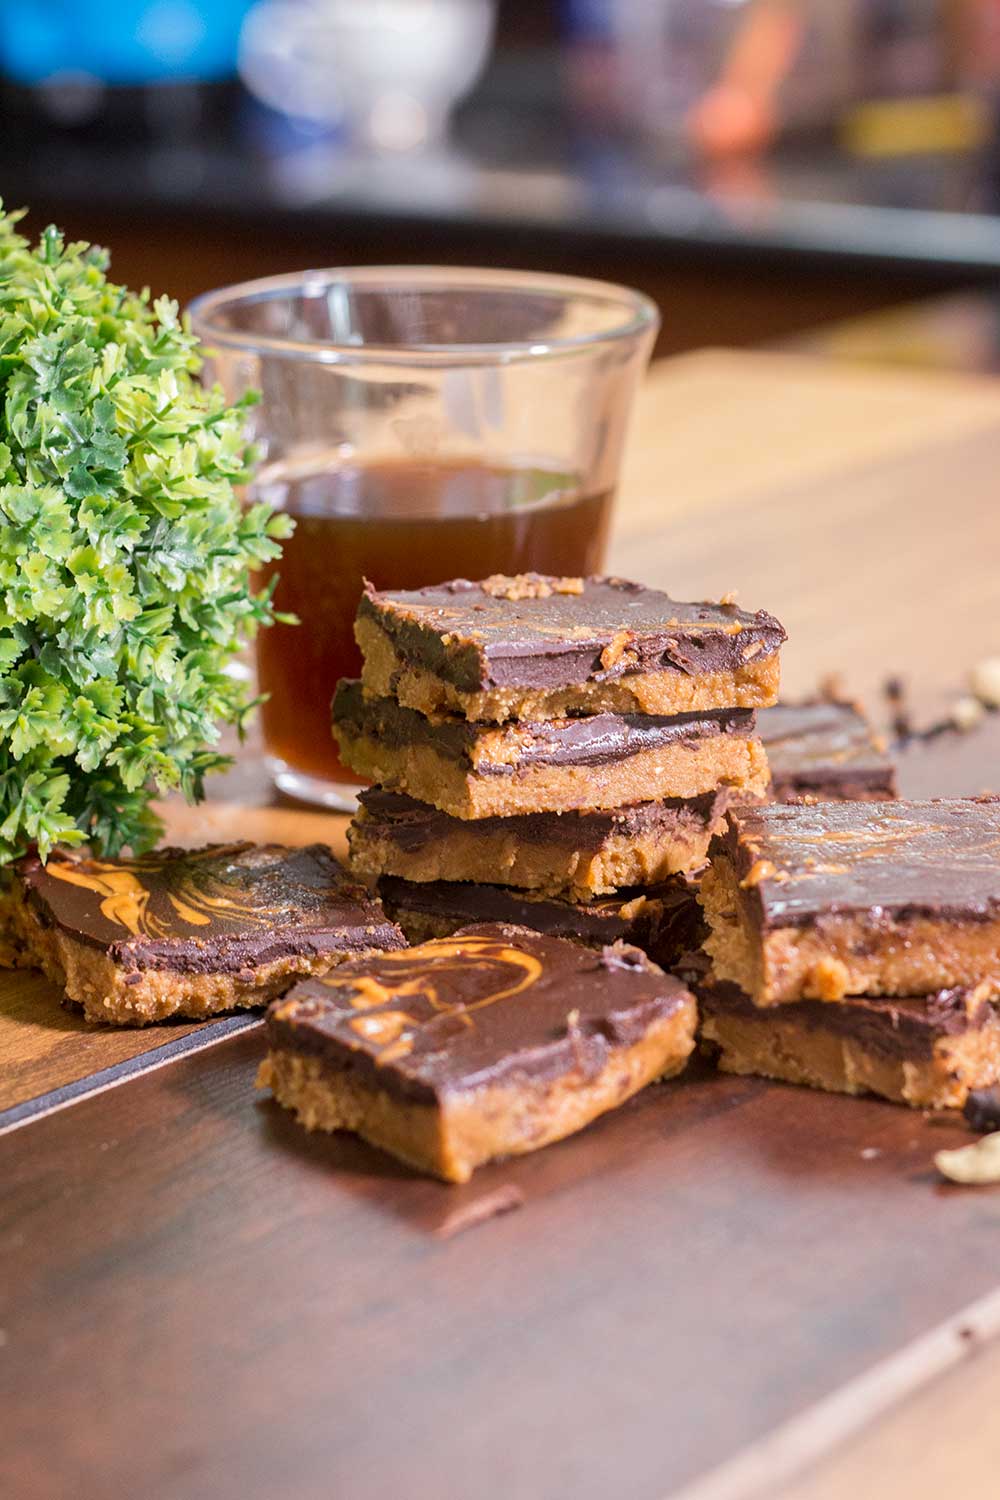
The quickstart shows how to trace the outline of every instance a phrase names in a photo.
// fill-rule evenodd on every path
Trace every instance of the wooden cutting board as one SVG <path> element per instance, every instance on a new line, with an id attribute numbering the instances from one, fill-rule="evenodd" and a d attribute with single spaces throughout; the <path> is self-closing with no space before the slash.
<path id="1" fill-rule="evenodd" d="M 892 1107 L 693 1071 L 681 1082 L 647 1092 L 575 1139 L 452 1188 L 420 1179 L 349 1138 L 309 1138 L 252 1087 L 263 1036 L 162 1027 L 136 1037 L 80 1031 L 40 979 L 0 978 L 0 1053 L 10 1109 L 43 1107 L 0 1136 L 0 1397 L 4 1414 L 0 1491 L 28 1500 L 67 1495 L 141 1494 L 144 1500 L 484 1497 L 728 1500 L 777 1495 L 806 1461 L 976 1347 L 1000 1325 L 1000 1193 L 955 1190 L 936 1179 L 932 1151 L 968 1139 L 962 1127 Z M 769 605 L 790 627 L 787 684 L 797 694 L 834 668 L 873 699 L 885 674 L 903 671 L 922 704 L 946 700 L 976 656 L 1000 649 L 997 588 L 1000 391 L 989 383 L 825 370 L 801 360 L 709 355 L 673 362 L 654 376 L 641 405 L 612 565 L 690 596 L 738 587 L 745 603 Z M 967 1360 L 950 1404 L 901 1415 L 896 1449 L 870 1450 L 847 1490 L 841 1468 L 809 1500 L 854 1490 L 923 1500 L 959 1471 L 989 1494 L 994 1471 L 965 1461 L 978 1450 L 960 1420 L 970 1390 L 980 1414 L 995 1409 L 1000 1367 Z M 248 805 L 244 801 L 170 813 L 173 838 L 338 839 L 342 820 Z M 999 785 L 1000 721 L 990 720 L 982 738 L 946 739 L 908 759 L 903 789 L 957 793 Z M 950 745 L 947 767 L 928 758 Z"/>

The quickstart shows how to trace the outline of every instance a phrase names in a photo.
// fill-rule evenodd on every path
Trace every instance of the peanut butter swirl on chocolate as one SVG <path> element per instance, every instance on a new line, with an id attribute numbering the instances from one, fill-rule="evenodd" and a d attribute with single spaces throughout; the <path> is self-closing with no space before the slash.
<path id="1" fill-rule="evenodd" d="M 324 977 L 300 982 L 286 999 L 271 1006 L 267 1020 L 269 1046 L 309 1054 L 375 1082 L 384 1091 L 418 1101 L 437 1102 L 451 1093 L 510 1081 L 551 1080 L 568 1073 L 596 1078 L 613 1048 L 640 1043 L 654 1021 L 666 1019 L 691 1006 L 690 996 L 678 980 L 666 975 L 636 949 L 619 944 L 596 951 L 513 926 L 489 924 L 470 928 L 411 950 L 348 963 Z"/>
<path id="2" fill-rule="evenodd" d="M 1000 797 L 917 802 L 819 803 L 814 806 L 766 806 L 729 813 L 727 829 L 717 840 L 716 850 L 728 856 L 748 908 L 756 913 L 762 928 L 779 928 L 842 913 L 860 912 L 974 921 L 1000 918 Z"/>
<path id="3" fill-rule="evenodd" d="M 658 963 L 667 968 L 701 939 L 701 915 L 693 885 L 681 877 L 645 888 L 621 891 L 614 895 L 582 903 L 519 892 L 500 885 L 465 881 L 413 882 L 390 874 L 379 877 L 376 889 L 387 910 L 414 943 L 449 934 L 470 925 L 492 922 L 514 925 L 600 947 L 620 940 L 640 948 Z"/>
<path id="4" fill-rule="evenodd" d="M 215 973 L 225 969 L 254 968 L 293 955 L 404 946 L 402 935 L 363 888 L 349 878 L 328 849 L 319 844 L 299 849 L 243 842 L 188 850 L 167 847 L 134 859 L 98 859 L 57 850 L 45 865 L 31 856 L 14 866 L 13 881 L 37 921 L 76 942 L 102 950 L 123 971 L 167 969 L 179 974 Z"/>
<path id="5" fill-rule="evenodd" d="M 684 603 L 656 589 L 613 577 L 565 579 L 529 574 L 474 582 L 462 579 L 417 590 L 381 592 L 367 585 L 357 616 L 380 629 L 402 661 L 430 671 L 466 693 L 506 687 L 549 689 L 604 682 L 634 673 L 669 672 L 685 675 L 731 673 L 772 656 L 787 637 L 780 623 L 765 611 L 746 612 L 729 603 Z"/>

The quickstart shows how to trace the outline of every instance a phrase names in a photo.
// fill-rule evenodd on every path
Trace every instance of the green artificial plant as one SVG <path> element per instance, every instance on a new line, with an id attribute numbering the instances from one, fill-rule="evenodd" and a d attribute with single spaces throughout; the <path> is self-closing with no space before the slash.
<path id="1" fill-rule="evenodd" d="M 202 797 L 204 775 L 228 762 L 215 748 L 222 724 L 243 725 L 249 706 L 244 685 L 226 669 L 249 635 L 273 619 L 269 590 L 253 593 L 249 570 L 276 558 L 291 523 L 262 504 L 241 508 L 233 487 L 247 482 L 253 455 L 244 442 L 245 406 L 228 407 L 221 391 L 201 388 L 196 341 L 170 299 L 137 295 L 107 280 L 107 253 L 84 243 L 69 244 L 50 226 L 34 248 L 16 230 L 21 216 L 0 206 L 0 863 L 36 844 L 43 858 L 54 844 L 86 841 L 107 854 L 150 847 L 161 830 L 150 799 L 175 788 L 193 801 Z"/>

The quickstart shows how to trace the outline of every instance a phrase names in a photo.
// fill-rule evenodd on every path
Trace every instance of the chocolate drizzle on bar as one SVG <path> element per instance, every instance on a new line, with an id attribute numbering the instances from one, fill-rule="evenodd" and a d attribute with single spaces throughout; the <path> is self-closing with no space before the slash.
<path id="1" fill-rule="evenodd" d="M 727 827 L 717 843 L 731 859 L 746 902 L 765 930 L 821 921 L 824 916 L 851 912 L 890 913 L 897 918 L 923 916 L 970 921 L 995 919 L 1000 912 L 1000 797 L 916 802 L 825 802 L 810 806 L 745 807 L 728 815 Z"/>
<path id="2" fill-rule="evenodd" d="M 378 592 L 368 584 L 357 613 L 383 629 L 401 659 L 432 671 L 464 692 L 507 687 L 550 689 L 610 680 L 636 672 L 675 672 L 689 676 L 734 671 L 776 653 L 786 637 L 781 624 L 764 611 L 748 613 L 731 604 L 682 603 L 657 590 L 616 578 L 592 577 L 582 580 L 537 579 L 533 595 L 521 579 L 505 580 L 512 586 L 505 591 L 494 578 L 479 584 L 463 580 L 411 591 Z"/>
<path id="3" fill-rule="evenodd" d="M 349 878 L 325 845 L 296 849 L 242 842 L 190 850 L 166 848 L 132 859 L 102 860 L 56 850 L 45 865 L 32 855 L 14 866 L 14 875 L 39 921 L 62 931 L 68 938 L 102 950 L 125 971 L 165 969 L 190 974 L 251 969 L 287 956 L 405 946 L 402 934 L 385 916 L 379 903 Z"/>
<path id="4" fill-rule="evenodd" d="M 639 950 L 618 945 L 599 951 L 510 925 L 476 925 L 410 950 L 347 963 L 321 978 L 303 980 L 267 1013 L 270 1047 L 309 1053 L 376 1081 L 385 1090 L 414 1100 L 435 1101 L 452 1092 L 511 1080 L 550 1080 L 572 1072 L 595 1078 L 604 1065 L 610 1048 L 641 1041 L 653 1021 L 671 1016 L 691 1000 L 683 985 L 651 964 Z"/>

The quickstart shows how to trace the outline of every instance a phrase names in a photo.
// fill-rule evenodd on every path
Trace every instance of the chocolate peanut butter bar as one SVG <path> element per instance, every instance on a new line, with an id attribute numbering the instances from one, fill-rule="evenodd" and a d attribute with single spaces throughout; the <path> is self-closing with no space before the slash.
<path id="1" fill-rule="evenodd" d="M 536 812 L 615 807 L 668 795 L 684 798 L 697 797 L 726 785 L 744 796 L 764 795 L 768 780 L 766 756 L 754 734 L 754 711 L 741 708 L 667 717 L 608 714 L 497 726 L 466 721 L 453 715 L 424 715 L 386 698 L 368 697 L 357 680 L 340 680 L 333 703 L 334 730 L 345 762 L 366 779 L 385 783 L 458 818 L 472 819 Z"/>
<path id="2" fill-rule="evenodd" d="M 718 977 L 738 984 L 759 1006 L 804 999 L 837 1000 L 848 995 L 926 996 L 942 989 L 986 984 L 986 993 L 1000 996 L 1000 798 L 918 802 L 820 803 L 810 806 L 771 805 L 730 811 L 725 831 L 712 843 L 712 862 L 701 883 L 700 898 L 711 930 L 705 944 Z"/>
<path id="3" fill-rule="evenodd" d="M 323 973 L 347 958 L 405 946 L 404 936 L 363 888 L 350 880 L 325 845 L 297 849 L 241 843 L 188 850 L 165 848 L 134 859 L 99 859 L 56 851 L 45 864 L 31 856 L 14 865 L 3 900 L 8 931 L 22 964 L 40 967 L 91 1020 L 138 1026 L 177 1015 L 196 1019 L 234 1008 L 261 1005 L 286 991 L 298 976 Z"/>
<path id="4" fill-rule="evenodd" d="M 702 1038 L 718 1047 L 717 1065 L 725 1072 L 760 1076 L 847 1094 L 871 1093 L 919 1108 L 962 1108 L 971 1090 L 986 1088 L 1000 1079 L 1000 1017 L 981 987 L 945 990 L 928 997 L 901 999 L 851 997 L 840 1001 L 806 1001 L 769 1011 L 761 1010 L 734 984 L 722 982 L 697 986 Z"/>
<path id="5" fill-rule="evenodd" d="M 405 795 L 376 786 L 359 794 L 359 810 L 348 831 L 352 867 L 363 876 L 396 875 L 411 881 L 479 881 L 583 901 L 633 886 L 653 886 L 675 874 L 698 869 L 704 864 L 711 835 L 719 829 L 731 796 L 726 790 L 712 791 L 691 799 L 670 798 L 613 809 L 521 814 L 465 821 Z"/>
<path id="6" fill-rule="evenodd" d="M 766 750 L 772 776 L 772 795 L 776 801 L 791 802 L 806 800 L 885 800 L 897 796 L 895 763 L 860 711 L 854 704 L 818 700 L 799 704 L 779 704 L 758 714 L 758 732 Z"/>
<path id="7" fill-rule="evenodd" d="M 492 1159 L 529 1152 L 572 1134 L 655 1079 L 680 1072 L 692 1050 L 696 1013 L 691 994 L 634 948 L 618 943 L 598 951 L 516 927 L 488 923 L 402 952 L 346 964 L 322 978 L 305 980 L 267 1012 L 269 1053 L 257 1079 L 309 1129 L 350 1130 L 417 1169 L 450 1181 L 465 1182 L 476 1167 Z"/>
<path id="8" fill-rule="evenodd" d="M 693 886 L 681 877 L 650 889 L 629 891 L 583 903 L 519 892 L 498 885 L 441 881 L 418 883 L 392 876 L 382 876 L 376 887 L 386 910 L 413 944 L 449 935 L 466 926 L 489 922 L 506 923 L 600 947 L 620 940 L 640 948 L 663 967 L 668 967 L 700 941 L 701 913 Z"/>
<path id="9" fill-rule="evenodd" d="M 612 577 L 564 578 L 527 574 L 512 577 L 497 575 L 478 583 L 461 580 L 418 590 L 380 592 L 367 585 L 358 610 L 355 633 L 364 656 L 363 682 L 371 695 L 390 697 L 424 713 L 452 710 L 476 721 L 559 718 L 573 712 L 669 715 L 736 706 L 751 708 L 775 703 L 779 678 L 779 652 L 786 635 L 778 621 L 763 611 L 748 613 L 729 603 L 682 603 L 658 590 Z"/>

